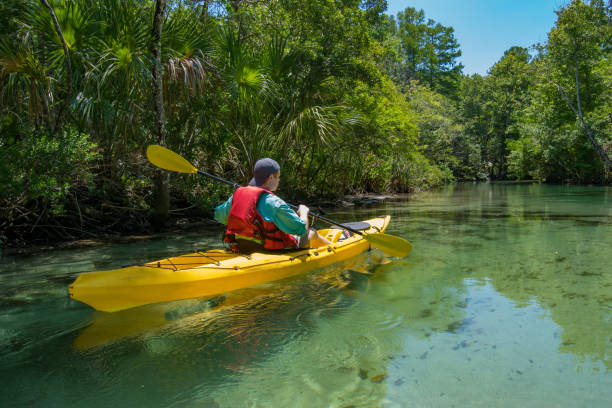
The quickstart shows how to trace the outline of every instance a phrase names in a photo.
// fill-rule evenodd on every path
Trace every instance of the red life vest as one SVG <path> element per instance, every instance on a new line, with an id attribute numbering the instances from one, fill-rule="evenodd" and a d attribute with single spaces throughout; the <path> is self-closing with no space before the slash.
<path id="1" fill-rule="evenodd" d="M 272 222 L 264 220 L 257 210 L 257 204 L 263 193 L 273 193 L 261 187 L 249 186 L 237 188 L 232 197 L 232 203 L 229 214 L 227 228 L 224 241 L 232 244 L 232 249 L 236 250 L 236 240 L 237 236 L 244 237 L 248 239 L 254 239 L 263 244 L 263 248 L 273 250 L 278 250 L 297 246 L 297 241 L 293 236 L 282 231 Z"/>

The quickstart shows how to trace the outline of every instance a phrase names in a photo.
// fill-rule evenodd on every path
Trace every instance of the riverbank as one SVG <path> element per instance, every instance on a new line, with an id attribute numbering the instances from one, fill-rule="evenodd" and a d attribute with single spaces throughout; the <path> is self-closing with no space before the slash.
<path id="1" fill-rule="evenodd" d="M 89 248 L 121 243 L 129 243 L 133 242 L 154 240 L 166 238 L 178 234 L 197 231 L 198 229 L 218 227 L 220 225 L 213 220 L 207 219 L 197 221 L 181 218 L 170 222 L 162 231 L 156 233 L 146 234 L 112 234 L 102 235 L 93 238 L 61 241 L 53 243 L 38 245 L 29 245 L 21 247 L 6 247 L 0 249 L 0 257 L 11 255 L 32 255 L 55 250 L 76 249 Z"/>
<path id="2" fill-rule="evenodd" d="M 63 240 L 35 245 L 24 242 L 25 245 L 15 246 L 7 246 L 0 249 L 0 256 L 19 255 L 27 256 L 55 250 L 86 248 L 97 247 L 114 244 L 127 243 L 162 239 L 176 235 L 201 230 L 217 230 L 221 233 L 223 228 L 220 224 L 213 220 L 210 214 L 202 214 L 186 217 L 172 217 L 160 232 L 125 234 L 119 233 L 103 234 L 85 239 Z M 380 204 L 387 201 L 404 200 L 412 198 L 415 194 L 362 194 L 358 195 L 347 195 L 337 200 L 323 200 L 315 202 L 310 206 L 311 211 L 323 215 L 329 210 L 352 207 L 363 207 Z"/>

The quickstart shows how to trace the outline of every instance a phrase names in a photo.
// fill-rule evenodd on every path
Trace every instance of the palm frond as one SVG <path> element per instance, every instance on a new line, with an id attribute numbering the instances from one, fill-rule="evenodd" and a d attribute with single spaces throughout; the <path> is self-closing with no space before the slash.
<path id="1" fill-rule="evenodd" d="M 356 113 L 348 111 L 347 107 L 340 105 L 316 105 L 304 107 L 286 120 L 280 130 L 279 134 L 280 138 L 279 142 L 283 144 L 288 144 L 295 140 L 311 142 L 323 146 L 329 146 L 337 139 L 341 132 L 348 130 L 349 127 L 359 125 L 362 121 Z"/>

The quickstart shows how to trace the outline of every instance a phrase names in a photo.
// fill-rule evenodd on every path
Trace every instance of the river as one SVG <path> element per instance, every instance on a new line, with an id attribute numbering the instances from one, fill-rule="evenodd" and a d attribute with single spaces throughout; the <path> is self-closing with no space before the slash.
<path id="1" fill-rule="evenodd" d="M 160 240 L 107 246 L 90 249 L 53 251 L 33 256 L 11 256 L 0 259 L 0 407 L 352 407 L 609 407 L 612 402 L 612 188 L 483 183 L 454 185 L 439 191 L 420 194 L 407 201 L 394 201 L 367 208 L 336 210 L 327 216 L 346 222 L 391 213 L 392 219 L 387 233 L 405 237 L 415 246 L 411 255 L 403 259 L 392 259 L 375 250 L 345 262 L 282 281 L 230 293 L 211 302 L 197 299 L 148 306 L 117 313 L 100 313 L 68 297 L 67 287 L 79 273 L 161 258 L 204 248 L 220 247 L 218 230 Z"/>

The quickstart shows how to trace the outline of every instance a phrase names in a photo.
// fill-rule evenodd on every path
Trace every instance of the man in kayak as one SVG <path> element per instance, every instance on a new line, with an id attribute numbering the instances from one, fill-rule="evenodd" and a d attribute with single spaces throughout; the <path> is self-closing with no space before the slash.
<path id="1" fill-rule="evenodd" d="M 216 207 L 214 213 L 215 220 L 227 226 L 224 241 L 230 244 L 234 251 L 248 253 L 264 250 L 278 250 L 294 248 L 303 248 L 324 246 L 331 243 L 309 226 L 308 214 L 310 209 L 304 205 L 299 206 L 297 213 L 291 209 L 287 203 L 273 193 L 278 187 L 280 180 L 280 166 L 276 161 L 270 158 L 264 158 L 257 161 L 254 167 L 254 176 L 247 187 L 239 187 L 226 202 Z"/>

